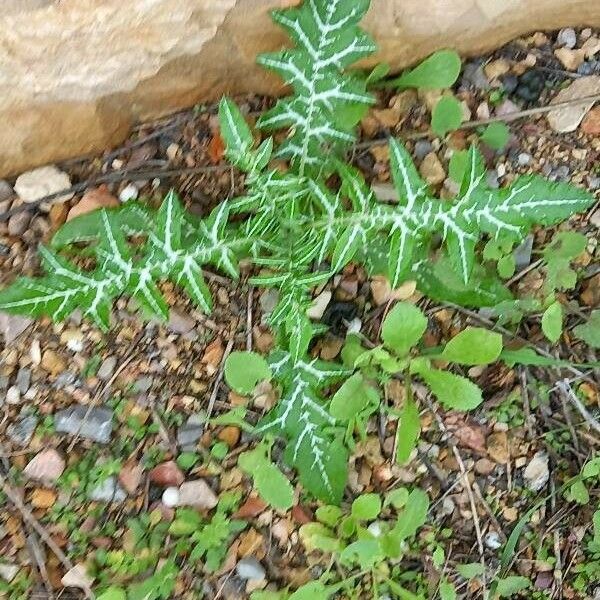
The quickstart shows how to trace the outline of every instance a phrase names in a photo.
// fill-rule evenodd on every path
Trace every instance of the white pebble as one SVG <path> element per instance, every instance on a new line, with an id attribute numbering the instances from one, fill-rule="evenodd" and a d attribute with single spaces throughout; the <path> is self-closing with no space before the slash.
<path id="1" fill-rule="evenodd" d="M 362 321 L 357 317 L 356 317 L 349 323 L 348 328 L 348 334 L 352 333 L 356 334 L 360 333 L 362 326 Z"/>
<path id="2" fill-rule="evenodd" d="M 15 386 L 11 386 L 6 393 L 6 400 L 7 404 L 15 405 L 19 403 L 21 395 L 20 390 Z"/>
<path id="3" fill-rule="evenodd" d="M 497 550 L 502 546 L 502 542 L 498 533 L 494 531 L 490 531 L 485 537 L 485 545 L 489 548 L 493 550 Z"/>
<path id="4" fill-rule="evenodd" d="M 120 201 L 124 203 L 132 200 L 136 200 L 138 198 L 139 192 L 138 188 L 132 183 L 130 183 L 120 192 L 119 197 Z"/>
<path id="5" fill-rule="evenodd" d="M 165 506 L 170 507 L 176 507 L 179 503 L 179 497 L 180 499 L 179 491 L 177 487 L 169 487 L 164 490 L 162 497 L 162 502 Z"/>

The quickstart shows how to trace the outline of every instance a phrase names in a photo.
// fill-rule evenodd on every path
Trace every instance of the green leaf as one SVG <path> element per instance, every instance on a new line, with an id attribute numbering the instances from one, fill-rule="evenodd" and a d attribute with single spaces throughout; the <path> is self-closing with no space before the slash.
<path id="1" fill-rule="evenodd" d="M 367 86 L 371 86 L 381 81 L 387 77 L 389 73 L 391 68 L 389 64 L 385 63 L 378 63 L 372 70 L 367 77 L 366 82 Z"/>
<path id="2" fill-rule="evenodd" d="M 429 505 L 429 499 L 426 493 L 419 489 L 415 489 L 410 494 L 406 503 L 406 506 L 399 515 L 396 523 L 393 529 L 382 537 L 381 541 L 383 549 L 390 558 L 397 558 L 401 555 L 405 541 L 415 535 L 418 530 L 426 522 Z"/>
<path id="3" fill-rule="evenodd" d="M 562 334 L 563 322 L 563 313 L 561 304 L 559 302 L 555 302 L 547 308 L 542 316 L 542 320 L 541 323 L 543 332 L 548 340 L 554 343 L 558 342 Z"/>
<path id="4" fill-rule="evenodd" d="M 411 394 L 409 394 L 405 400 L 400 419 L 400 423 L 397 434 L 397 444 L 396 459 L 398 463 L 403 464 L 407 462 L 417 444 L 419 438 L 421 427 L 418 408 Z"/>
<path id="5" fill-rule="evenodd" d="M 379 494 L 369 493 L 367 494 L 363 494 L 359 496 L 353 501 L 351 510 L 352 516 L 359 520 L 368 521 L 376 519 L 380 514 L 382 507 L 382 502 Z"/>
<path id="6" fill-rule="evenodd" d="M 507 145 L 510 138 L 510 129 L 504 122 L 495 122 L 487 126 L 481 136 L 481 141 L 493 150 L 502 150 Z"/>
<path id="7" fill-rule="evenodd" d="M 461 60 L 459 55 L 453 50 L 442 50 L 435 53 L 414 68 L 393 81 L 391 85 L 401 88 L 434 89 L 451 88 L 457 80 L 461 69 Z"/>
<path id="8" fill-rule="evenodd" d="M 459 128 L 463 120 L 463 113 L 461 105 L 454 97 L 448 96 L 443 96 L 438 102 L 434 108 L 432 114 L 431 128 L 435 134 L 441 137 L 445 136 L 448 132 L 453 131 Z"/>
<path id="9" fill-rule="evenodd" d="M 467 327 L 466 329 L 455 336 L 450 341 L 445 347 L 442 353 L 442 358 L 448 361 L 466 365 L 486 365 L 495 362 L 499 357 L 502 351 L 503 344 L 501 335 L 483 328 L 473 327 Z"/>
<path id="10" fill-rule="evenodd" d="M 418 374 L 428 386 L 441 404 L 450 409 L 467 411 L 478 407 L 483 401 L 482 393 L 479 387 L 469 380 L 465 378 L 446 371 L 425 368 L 421 368 L 418 372 Z"/>
<path id="11" fill-rule="evenodd" d="M 288 600 L 328 600 L 334 591 L 327 587 L 319 581 L 312 581 L 300 587 L 290 596 Z"/>
<path id="12" fill-rule="evenodd" d="M 97 596 L 97 600 L 126 600 L 126 592 L 121 588 L 111 586 L 101 594 Z"/>
<path id="13" fill-rule="evenodd" d="M 250 394 L 261 381 L 270 380 L 272 375 L 270 367 L 263 357 L 253 352 L 232 352 L 227 358 L 224 373 L 226 382 L 232 389 L 241 394 L 245 395 Z"/>
<path id="14" fill-rule="evenodd" d="M 250 152 L 253 145 L 254 141 L 251 131 L 238 107 L 234 102 L 227 98 L 223 98 L 220 103 L 219 108 L 219 118 L 221 134 L 226 147 L 226 153 L 229 160 L 234 164 L 239 166 L 243 169 L 248 169 L 251 164 L 251 156 Z"/>
<path id="15" fill-rule="evenodd" d="M 315 514 L 318 520 L 324 524 L 330 527 L 336 527 L 343 515 L 343 511 L 339 507 L 335 506 L 322 506 L 317 509 Z"/>
<path id="16" fill-rule="evenodd" d="M 572 486 L 569 489 L 566 495 L 568 500 L 577 502 L 578 504 L 583 505 L 588 504 L 590 500 L 590 496 L 587 488 L 583 481 L 579 480 L 574 482 Z"/>
<path id="17" fill-rule="evenodd" d="M 524 590 L 529 588 L 531 584 L 530 580 L 522 576 L 510 576 L 505 578 L 498 580 L 497 591 L 498 596 L 502 598 L 508 598 Z"/>
<path id="18" fill-rule="evenodd" d="M 465 579 L 470 580 L 480 576 L 484 574 L 484 566 L 480 563 L 469 563 L 465 564 L 457 564 L 455 568 L 459 575 Z"/>
<path id="19" fill-rule="evenodd" d="M 415 306 L 406 302 L 400 302 L 390 311 L 385 320 L 382 327 L 382 338 L 386 346 L 392 350 L 399 356 L 403 356 L 407 354 L 411 348 L 417 344 L 427 329 L 427 319 L 421 311 Z"/>
<path id="20" fill-rule="evenodd" d="M 439 590 L 440 596 L 440 600 L 456 600 L 457 596 L 456 590 L 454 585 L 446 580 L 440 582 Z"/>
<path id="21" fill-rule="evenodd" d="M 580 233 L 571 231 L 561 231 L 554 235 L 550 243 L 544 248 L 543 253 L 544 258 L 548 261 L 552 261 L 558 259 L 575 259 L 585 251 L 588 243 L 586 236 Z"/>
<path id="22" fill-rule="evenodd" d="M 259 119 L 258 126 L 269 131 L 288 127 L 290 133 L 277 150 L 277 156 L 290 161 L 293 169 L 301 175 L 314 174 L 331 167 L 335 155 L 354 141 L 354 128 L 374 100 L 367 92 L 365 79 L 345 74 L 344 69 L 359 60 L 373 53 L 376 47 L 373 41 L 358 25 L 368 8 L 369 0 L 358 0 L 351 4 L 339 3 L 333 8 L 322 0 L 316 0 L 296 8 L 272 12 L 275 22 L 285 29 L 296 44 L 295 48 L 259 56 L 258 63 L 278 73 L 293 89 L 293 95 L 279 100 L 276 105 Z"/>
<path id="23" fill-rule="evenodd" d="M 469 156 L 467 150 L 462 150 L 458 151 L 454 151 L 449 162 L 449 175 L 451 179 L 457 183 L 462 183 L 468 164 Z"/>
<path id="24" fill-rule="evenodd" d="M 323 552 L 335 552 L 340 550 L 343 546 L 342 542 L 332 530 L 320 523 L 313 522 L 301 526 L 299 532 L 300 539 L 308 552 L 315 550 L 319 550 Z"/>
<path id="25" fill-rule="evenodd" d="M 293 506 L 294 500 L 294 491 L 292 486 L 286 477 L 268 457 L 268 451 L 269 445 L 262 444 L 253 450 L 241 454 L 238 460 L 238 466 L 245 472 L 253 477 L 255 486 L 260 495 L 267 503 L 275 508 L 282 510 L 287 510 Z"/>
<path id="26" fill-rule="evenodd" d="M 596 349 L 600 348 L 600 310 L 596 310 L 591 313 L 589 320 L 584 324 L 576 326 L 573 330 L 576 337 L 583 341 L 591 347 Z"/>
<path id="27" fill-rule="evenodd" d="M 513 367 L 516 363 L 525 366 L 555 366 L 553 367 L 569 366 L 571 362 L 547 357 L 539 355 L 534 349 L 526 347 L 516 350 L 512 350 L 504 349 L 499 358 L 504 361 L 508 366 Z"/>
<path id="28" fill-rule="evenodd" d="M 336 419 L 342 421 L 350 421 L 358 415 L 368 406 L 373 403 L 378 404 L 379 398 L 377 391 L 366 382 L 361 374 L 357 373 L 347 380 L 332 398 L 329 410 L 331 415 Z"/>

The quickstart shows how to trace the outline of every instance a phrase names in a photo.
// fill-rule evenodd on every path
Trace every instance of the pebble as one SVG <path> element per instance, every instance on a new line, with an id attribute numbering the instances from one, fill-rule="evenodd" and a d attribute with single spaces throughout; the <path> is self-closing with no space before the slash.
<path id="1" fill-rule="evenodd" d="M 73 435 L 78 434 L 80 437 L 105 444 L 109 443 L 111 436 L 113 425 L 112 420 L 113 414 L 111 410 L 105 407 L 89 407 L 81 405 L 76 405 L 60 411 L 55 414 L 55 423 L 56 431 L 60 433 L 65 433 Z"/>
<path id="2" fill-rule="evenodd" d="M 60 373 L 66 370 L 67 366 L 65 359 L 53 350 L 48 349 L 43 352 L 41 363 L 42 368 L 53 376 L 56 376 Z"/>
<path id="3" fill-rule="evenodd" d="M 527 465 L 523 473 L 524 480 L 527 488 L 535 492 L 539 491 L 547 484 L 549 477 L 548 455 L 543 452 L 538 452 Z"/>
<path id="4" fill-rule="evenodd" d="M 474 62 L 465 64 L 463 72 L 463 82 L 481 91 L 487 91 L 490 87 L 490 83 L 486 76 L 482 65 Z"/>
<path id="5" fill-rule="evenodd" d="M 21 393 L 21 394 L 25 394 L 29 388 L 31 384 L 31 370 L 27 368 L 21 368 L 18 372 L 16 377 L 15 384 Z"/>
<path id="6" fill-rule="evenodd" d="M 29 415 L 22 418 L 18 421 L 8 426 L 7 431 L 7 435 L 13 442 L 22 446 L 28 445 L 33 435 L 38 423 L 38 418 L 33 415 Z"/>
<path id="7" fill-rule="evenodd" d="M 508 99 L 505 99 L 496 109 L 496 116 L 500 117 L 509 115 L 513 113 L 519 112 L 520 109 L 515 103 Z"/>
<path id="8" fill-rule="evenodd" d="M 20 199 L 28 203 L 34 202 L 48 195 L 56 193 L 67 189 L 71 187 L 71 182 L 69 176 L 55 166 L 51 165 L 29 170 L 18 177 L 15 183 L 14 188 Z M 73 193 L 68 193 L 64 195 L 56 198 L 52 202 L 62 202 L 69 200 L 73 197 Z"/>
<path id="9" fill-rule="evenodd" d="M 527 267 L 531 263 L 531 259 L 533 246 L 534 238 L 533 234 L 530 234 L 514 251 L 513 253 L 515 261 L 515 265 L 517 270 L 521 270 Z"/>
<path id="10" fill-rule="evenodd" d="M 129 201 L 136 200 L 139 195 L 139 191 L 136 185 L 130 182 L 119 194 L 119 200 L 124 203 Z"/>
<path id="11" fill-rule="evenodd" d="M 204 509 L 213 509 L 218 503 L 218 499 L 213 491 L 204 480 L 200 479 L 183 483 L 179 488 L 179 497 L 178 506 L 192 506 Z"/>
<path id="12" fill-rule="evenodd" d="M 118 478 L 121 485 L 129 495 L 134 495 L 138 489 L 141 483 L 143 475 L 143 469 L 139 464 L 133 463 L 127 463 L 122 468 L 119 474 Z"/>
<path id="13" fill-rule="evenodd" d="M 566 70 L 571 71 L 576 71 L 583 63 L 585 59 L 585 50 L 580 49 L 576 50 L 572 50 L 565 48 L 556 49 L 554 53 Z"/>
<path id="14" fill-rule="evenodd" d="M 12 199 L 14 195 L 14 191 L 11 185 L 5 180 L 0 180 L 0 203 Z"/>
<path id="15" fill-rule="evenodd" d="M 564 28 L 559 31 L 557 38 L 557 45 L 565 47 L 569 49 L 575 48 L 577 44 L 577 34 L 573 28 Z"/>
<path id="16" fill-rule="evenodd" d="M 167 487 L 179 486 L 184 482 L 185 477 L 182 471 L 174 461 L 167 461 L 160 464 L 153 468 L 149 473 L 150 481 L 160 486 Z"/>
<path id="17" fill-rule="evenodd" d="M 183 448 L 195 445 L 195 444 L 202 436 L 204 429 L 205 417 L 200 414 L 193 414 L 188 418 L 187 422 L 178 429 L 177 436 L 177 442 L 179 446 Z"/>
<path id="18" fill-rule="evenodd" d="M 33 320 L 28 318 L 17 315 L 11 315 L 4 313 L 0 313 L 0 333 L 3 333 L 5 345 L 8 346 L 18 338 L 33 322 Z"/>
<path id="19" fill-rule="evenodd" d="M 104 381 L 108 381 L 112 376 L 116 367 L 117 361 L 117 357 L 111 356 L 104 359 L 97 372 L 96 375 L 100 380 Z"/>
<path id="20" fill-rule="evenodd" d="M 90 589 L 93 583 L 93 581 L 87 573 L 85 565 L 80 563 L 74 566 L 62 576 L 61 582 L 64 587 L 74 587 L 86 590 Z"/>
<path id="21" fill-rule="evenodd" d="M 120 206 L 117 198 L 110 193 L 106 184 L 99 187 L 91 189 L 86 192 L 78 203 L 69 210 L 66 220 L 69 221 L 77 217 L 101 208 L 111 208 Z"/>
<path id="22" fill-rule="evenodd" d="M 6 395 L 6 403 L 10 405 L 15 405 L 20 403 L 21 397 L 21 392 L 17 386 L 13 385 L 7 390 Z"/>
<path id="23" fill-rule="evenodd" d="M 548 121 L 553 130 L 562 133 L 572 132 L 576 130 L 593 106 L 594 101 L 584 104 L 575 104 L 554 110 L 547 114 Z M 575 80 L 570 86 L 560 91 L 550 104 L 556 104 L 578 99 L 600 93 L 600 76 L 589 76 Z"/>
<path id="24" fill-rule="evenodd" d="M 521 166 L 528 166 L 531 162 L 532 158 L 530 154 L 526 153 L 520 153 L 518 156 L 518 164 Z"/>
<path id="25" fill-rule="evenodd" d="M 332 298 L 332 292 L 329 290 L 325 290 L 314 299 L 312 304 L 307 311 L 307 315 L 310 319 L 317 320 L 321 320 Z"/>
<path id="26" fill-rule="evenodd" d="M 13 564 L 4 563 L 0 563 L 0 577 L 4 580 L 9 583 L 15 578 L 20 569 L 20 566 Z"/>
<path id="27" fill-rule="evenodd" d="M 600 107 L 596 107 L 590 111 L 584 119 L 581 125 L 581 130 L 584 134 L 589 135 L 596 136 L 600 136 Z"/>
<path id="28" fill-rule="evenodd" d="M 266 572 L 264 568 L 256 558 L 252 557 L 244 557 L 236 564 L 236 571 L 239 577 L 245 580 L 251 580 L 256 581 L 265 579 Z"/>
<path id="29" fill-rule="evenodd" d="M 496 550 L 503 546 L 502 542 L 498 533 L 494 531 L 489 531 L 491 532 L 487 533 L 484 539 L 484 542 L 487 547 L 492 550 Z"/>
<path id="30" fill-rule="evenodd" d="M 196 325 L 196 321 L 192 318 L 182 314 L 175 310 L 171 310 L 170 313 L 167 325 L 167 329 L 172 332 L 177 334 L 184 335 L 192 331 Z"/>
<path id="31" fill-rule="evenodd" d="M 15 214 L 10 217 L 8 221 L 8 234 L 15 237 L 20 236 L 25 233 L 28 227 L 31 220 L 31 213 L 28 211 L 24 211 Z"/>
<path id="32" fill-rule="evenodd" d="M 170 487 L 165 489 L 162 496 L 162 502 L 166 507 L 172 508 L 178 506 L 180 502 L 180 498 L 179 489 L 175 487 Z"/>
<path id="33" fill-rule="evenodd" d="M 65 462 L 61 455 L 56 450 L 51 448 L 42 451 L 35 456 L 26 466 L 23 472 L 27 478 L 46 482 L 53 482 L 57 480 L 63 472 L 65 468 Z"/>
<path id="34" fill-rule="evenodd" d="M 431 151 L 423 160 L 419 168 L 420 173 L 427 183 L 433 186 L 440 184 L 446 179 L 446 173 L 436 153 Z"/>
<path id="35" fill-rule="evenodd" d="M 126 492 L 122 489 L 117 480 L 114 476 L 110 476 L 90 491 L 89 496 L 90 500 L 101 502 L 110 502 L 119 503 L 124 502 L 127 496 Z"/>
<path id="36" fill-rule="evenodd" d="M 142 376 L 135 380 L 134 387 L 135 391 L 141 394 L 144 394 L 150 390 L 152 386 L 153 382 L 153 378 L 150 376 Z"/>
<path id="37" fill-rule="evenodd" d="M 415 143 L 414 152 L 415 157 L 419 160 L 423 160 L 427 155 L 433 151 L 433 147 L 432 143 L 428 140 L 419 140 Z"/>

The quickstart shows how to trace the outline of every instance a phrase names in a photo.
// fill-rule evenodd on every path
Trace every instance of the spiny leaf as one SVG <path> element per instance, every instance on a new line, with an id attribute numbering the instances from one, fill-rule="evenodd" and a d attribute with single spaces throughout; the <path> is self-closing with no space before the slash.
<path id="1" fill-rule="evenodd" d="M 290 128 L 290 134 L 277 151 L 278 156 L 289 160 L 300 175 L 317 172 L 324 167 L 324 152 L 349 145 L 354 139 L 353 128 L 362 117 L 363 108 L 374 102 L 373 97 L 367 93 L 365 81 L 343 73 L 343 69 L 374 52 L 376 48 L 370 37 L 357 26 L 369 6 L 369 0 L 357 0 L 353 2 L 314 0 L 306 0 L 300 7 L 274 12 L 273 19 L 286 30 L 297 45 L 295 49 L 259 56 L 259 63 L 276 72 L 293 87 L 294 95 L 279 101 L 274 108 L 259 119 L 259 126 L 267 130 Z"/>

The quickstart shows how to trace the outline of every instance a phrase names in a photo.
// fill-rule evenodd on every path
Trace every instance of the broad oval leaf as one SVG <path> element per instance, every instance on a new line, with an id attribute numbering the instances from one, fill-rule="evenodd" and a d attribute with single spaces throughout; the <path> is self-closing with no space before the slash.
<path id="1" fill-rule="evenodd" d="M 369 493 L 367 494 L 362 494 L 353 501 L 351 511 L 352 516 L 359 520 L 369 521 L 377 518 L 381 512 L 382 506 L 382 501 L 380 495 L 373 493 Z"/>
<path id="2" fill-rule="evenodd" d="M 386 346 L 400 356 L 406 355 L 412 347 L 416 345 L 426 331 L 428 321 L 424 314 L 415 305 L 405 302 L 400 302 L 390 311 L 385 320 L 382 327 L 382 338 Z"/>
<path id="3" fill-rule="evenodd" d="M 499 357 L 502 351 L 503 344 L 501 335 L 483 328 L 473 327 L 468 327 L 458 334 L 449 341 L 442 353 L 443 359 L 460 364 L 467 365 L 486 365 L 495 362 Z"/>
<path id="4" fill-rule="evenodd" d="M 482 393 L 479 387 L 468 379 L 449 372 L 433 369 L 423 368 L 419 370 L 418 374 L 425 382 L 441 404 L 448 408 L 458 410 L 471 410 L 479 406 L 483 401 Z"/>
<path id="5" fill-rule="evenodd" d="M 232 352 L 227 358 L 224 371 L 225 379 L 229 386 L 235 391 L 241 394 L 250 394 L 261 381 L 270 380 L 272 375 L 271 370 L 266 360 L 261 356 L 253 352 Z"/>
<path id="6" fill-rule="evenodd" d="M 334 395 L 329 408 L 330 414 L 336 419 L 342 421 L 349 421 L 354 418 L 371 403 L 378 402 L 379 398 L 377 391 L 365 381 L 361 374 L 357 373 L 348 379 Z"/>
<path id="7" fill-rule="evenodd" d="M 397 434 L 397 441 L 396 460 L 401 464 L 407 463 L 418 441 L 421 428 L 419 413 L 418 408 L 411 395 L 408 395 L 405 401 L 400 418 L 400 423 Z"/>
<path id="8" fill-rule="evenodd" d="M 459 55 L 453 50 L 440 50 L 429 57 L 413 69 L 404 74 L 391 83 L 397 87 L 404 88 L 435 89 L 440 89 L 452 87 L 457 80 L 461 69 L 461 60 Z"/>
<path id="9" fill-rule="evenodd" d="M 556 343 L 561 337 L 563 325 L 563 313 L 561 304 L 558 302 L 554 302 L 547 308 L 543 314 L 541 323 L 544 334 L 549 341 Z"/>
<path id="10" fill-rule="evenodd" d="M 441 137 L 445 136 L 448 132 L 453 131 L 459 128 L 463 120 L 463 113 L 461 105 L 453 96 L 443 96 L 438 102 L 434 108 L 432 114 L 431 126 L 434 133 Z"/>

